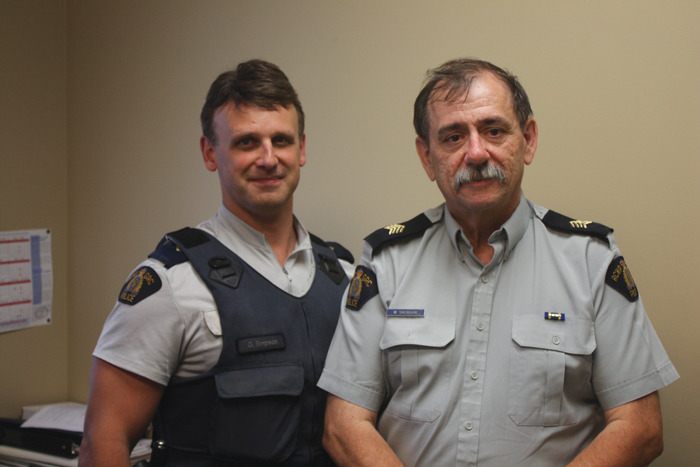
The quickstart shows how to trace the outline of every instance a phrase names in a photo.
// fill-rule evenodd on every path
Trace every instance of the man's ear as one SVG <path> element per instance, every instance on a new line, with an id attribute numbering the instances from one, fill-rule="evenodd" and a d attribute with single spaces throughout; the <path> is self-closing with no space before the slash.
<path id="1" fill-rule="evenodd" d="M 417 136 L 415 142 L 416 150 L 422 165 L 426 173 L 431 181 L 435 181 L 435 174 L 430 160 L 429 147 L 427 143 L 419 136 Z"/>
<path id="2" fill-rule="evenodd" d="M 201 136 L 200 141 L 200 148 L 204 163 L 207 170 L 214 172 L 217 170 L 217 164 L 215 154 L 215 147 L 206 136 Z"/>
<path id="3" fill-rule="evenodd" d="M 525 164 L 528 165 L 532 163 L 534 159 L 538 143 L 538 128 L 536 120 L 532 117 L 530 117 L 527 122 L 524 131 L 524 136 L 526 144 L 526 149 L 525 154 L 523 159 Z"/>
<path id="4" fill-rule="evenodd" d="M 302 134 L 299 138 L 300 157 L 299 162 L 299 166 L 302 167 L 305 165 L 306 161 L 306 135 Z"/>

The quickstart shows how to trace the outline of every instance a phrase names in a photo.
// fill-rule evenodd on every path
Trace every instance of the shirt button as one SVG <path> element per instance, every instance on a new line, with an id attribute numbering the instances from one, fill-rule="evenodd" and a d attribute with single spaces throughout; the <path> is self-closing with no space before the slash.
<path id="1" fill-rule="evenodd" d="M 476 329 L 479 331 L 483 331 L 485 329 L 485 325 L 481 322 L 479 322 L 478 324 L 477 322 Z"/>
<path id="2" fill-rule="evenodd" d="M 553 336 L 552 341 L 554 345 L 559 345 L 561 341 L 559 336 Z"/>
<path id="3" fill-rule="evenodd" d="M 470 374 L 471 379 L 474 380 L 478 380 L 479 376 L 477 372 L 476 371 L 472 371 Z"/>
<path id="4" fill-rule="evenodd" d="M 473 428 L 473 424 L 471 422 L 467 422 L 464 424 L 464 428 L 468 431 L 471 431 Z"/>
<path id="5" fill-rule="evenodd" d="M 480 281 L 485 284 L 488 283 L 488 277 L 486 275 L 482 275 L 480 278 Z"/>

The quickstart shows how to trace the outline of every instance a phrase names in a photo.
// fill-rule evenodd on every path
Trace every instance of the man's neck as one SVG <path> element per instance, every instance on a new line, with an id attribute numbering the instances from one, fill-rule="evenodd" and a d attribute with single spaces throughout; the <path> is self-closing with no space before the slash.
<path id="1" fill-rule="evenodd" d="M 493 260 L 494 251 L 493 247 L 489 244 L 489 240 L 492 234 L 503 226 L 504 223 L 510 218 L 517 207 L 517 203 L 515 207 L 504 210 L 485 210 L 477 212 L 455 212 L 450 208 L 450 213 L 460 227 L 466 239 L 470 244 L 474 254 L 484 266 L 489 264 Z"/>
<path id="2" fill-rule="evenodd" d="M 246 224 L 263 235 L 281 266 L 285 265 L 287 259 L 296 246 L 298 240 L 296 230 L 294 223 L 294 217 L 292 209 L 284 209 L 266 216 L 262 216 L 236 209 L 226 208 L 239 219 Z"/>

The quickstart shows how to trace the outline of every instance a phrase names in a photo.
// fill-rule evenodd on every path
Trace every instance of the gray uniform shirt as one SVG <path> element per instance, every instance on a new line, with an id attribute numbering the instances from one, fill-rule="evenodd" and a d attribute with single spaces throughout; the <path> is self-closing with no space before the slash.
<path id="1" fill-rule="evenodd" d="M 522 199 L 515 213 L 489 240 L 495 251 L 493 261 L 485 267 L 479 263 L 453 217 L 442 205 L 424 213 L 435 223 L 419 238 L 387 246 L 374 256 L 366 244 L 361 264 L 375 272 L 379 293 L 358 310 L 344 309 L 318 385 L 332 394 L 378 413 L 378 430 L 407 466 L 462 466 L 565 465 L 604 427 L 603 411 L 636 399 L 671 383 L 678 377 L 645 313 L 641 300 L 633 302 L 605 284 L 606 271 L 619 252 L 611 234 L 606 242 L 587 236 L 569 235 L 550 231 L 540 220 L 548 210 Z M 546 320 L 543 313 L 565 313 L 565 321 Z"/>
<path id="2" fill-rule="evenodd" d="M 179 264 L 167 269 L 159 261 L 148 259 L 137 267 L 148 266 L 156 272 L 161 280 L 162 286 L 156 293 L 133 305 L 117 302 L 107 319 L 93 355 L 116 366 L 164 385 L 173 377 L 185 378 L 200 375 L 216 365 L 221 351 L 221 327 L 215 302 L 211 294 L 189 262 Z M 297 298 L 305 295 L 313 282 L 315 271 L 314 258 L 309 235 L 305 228 L 295 219 L 298 243 L 282 267 L 264 236 L 243 222 L 222 206 L 214 217 L 202 223 L 197 227 L 210 233 L 276 286 Z M 345 262 L 344 267 L 351 267 Z"/>

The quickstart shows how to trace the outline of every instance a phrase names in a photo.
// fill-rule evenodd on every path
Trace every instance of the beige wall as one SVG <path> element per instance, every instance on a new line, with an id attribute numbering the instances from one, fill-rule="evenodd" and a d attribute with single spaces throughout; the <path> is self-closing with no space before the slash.
<path id="1" fill-rule="evenodd" d="M 693 1 L 530 1 L 481 0 L 328 2 L 324 1 L 69 1 L 67 9 L 67 55 L 63 55 L 62 3 L 1 1 L 0 13 L 13 12 L 12 31 L 3 30 L 0 96 L 21 94 L 32 82 L 18 68 L 38 81 L 46 69 L 61 78 L 31 95 L 31 107 L 42 115 L 28 114 L 25 104 L 14 102 L 14 115 L 0 114 L 3 142 L 0 228 L 51 227 L 54 231 L 57 277 L 55 323 L 50 327 L 0 336 L 0 366 L 23 377 L 9 390 L 3 373 L 0 409 L 8 415 L 25 402 L 63 397 L 85 400 L 91 350 L 123 279 L 165 231 L 197 222 L 215 212 L 219 197 L 216 177 L 203 169 L 198 152 L 198 112 L 207 87 L 217 73 L 245 58 L 262 57 L 278 63 L 295 83 L 307 111 L 308 159 L 295 208 L 308 227 L 320 236 L 340 241 L 359 253 L 361 237 L 381 225 L 403 220 L 440 201 L 439 193 L 425 178 L 412 146 L 411 107 L 425 70 L 455 56 L 472 55 L 487 58 L 516 72 L 528 90 L 540 124 L 541 143 L 535 162 L 526 172 L 525 190 L 530 199 L 567 214 L 612 225 L 644 298 L 649 314 L 683 378 L 662 393 L 667 451 L 655 466 L 700 464 L 693 421 L 700 416 L 697 400 L 700 319 L 694 293 L 700 249 L 691 237 L 698 228 L 700 129 L 700 29 L 700 3 Z M 37 187 L 21 210 L 9 196 L 30 183 Z M 68 60 L 67 123 L 63 120 L 62 72 Z M 29 49 L 25 57 L 6 44 L 5 37 Z"/>
<path id="2" fill-rule="evenodd" d="M 33 228 L 49 228 L 52 234 L 53 272 L 54 287 L 52 324 L 21 331 L 0 334 L 0 416 L 18 416 L 21 405 L 64 400 L 68 393 L 68 367 L 67 264 L 68 218 L 66 132 L 66 43 L 65 2 L 0 0 L 0 230 L 17 230 Z"/>

